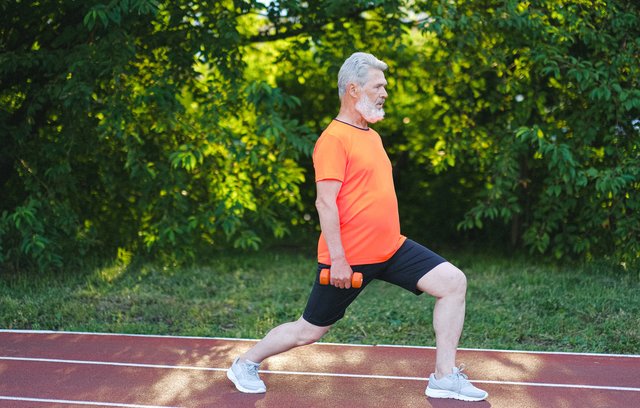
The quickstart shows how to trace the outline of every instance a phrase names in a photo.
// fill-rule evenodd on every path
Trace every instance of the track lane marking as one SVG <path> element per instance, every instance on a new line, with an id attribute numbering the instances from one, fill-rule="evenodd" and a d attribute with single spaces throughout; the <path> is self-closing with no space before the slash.
<path id="1" fill-rule="evenodd" d="M 115 407 L 130 408 L 181 408 L 179 407 L 148 405 L 131 404 L 119 403 L 114 403 L 98 401 L 67 400 L 59 399 L 48 399 L 42 398 L 22 397 L 0 395 L 0 400 L 29 402 L 48 403 L 52 403 L 76 405 L 103 406 Z"/>
<path id="2" fill-rule="evenodd" d="M 260 341 L 259 339 L 239 338 L 212 337 L 196 336 L 183 336 L 140 334 L 114 333 L 84 332 L 56 331 L 52 330 L 44 330 L 0 329 L 0 333 L 17 334 L 57 334 L 61 335 L 92 336 L 124 337 L 141 338 L 175 339 L 210 340 L 217 340 L 235 342 L 256 342 Z M 475 348 L 458 348 L 457 351 L 490 352 L 524 354 L 557 355 L 577 356 L 600 357 L 629 358 L 636 358 L 640 359 L 640 354 L 617 354 L 595 353 L 566 352 L 554 351 L 539 351 L 517 350 L 491 349 Z M 317 342 L 312 345 L 325 346 L 335 346 L 373 348 L 377 347 L 404 348 L 436 350 L 436 347 L 432 346 L 395 345 L 383 344 L 355 344 L 341 343 Z"/>
<path id="3" fill-rule="evenodd" d="M 40 362 L 62 364 L 74 364 L 108 366 L 142 368 L 165 369 L 226 372 L 227 368 L 174 365 L 131 363 L 98 361 L 84 360 L 75 360 L 40 358 L 24 357 L 12 357 L 0 356 L 0 361 L 13 361 Z M 536 387 L 563 388 L 588 389 L 613 391 L 640 392 L 640 388 L 632 387 L 607 386 L 597 385 L 524 382 L 491 380 L 483 380 L 473 379 L 474 383 Z M 308 372 L 286 371 L 260 370 L 259 372 L 264 374 L 287 375 L 354 378 L 369 379 L 403 380 L 408 381 L 428 381 L 428 377 L 413 377 L 382 375 L 337 373 Z"/>

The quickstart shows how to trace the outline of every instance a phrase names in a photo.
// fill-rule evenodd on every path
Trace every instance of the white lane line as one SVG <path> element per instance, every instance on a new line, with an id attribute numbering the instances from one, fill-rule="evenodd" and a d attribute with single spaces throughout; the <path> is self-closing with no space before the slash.
<path id="1" fill-rule="evenodd" d="M 45 358 L 10 357 L 0 356 L 0 360 L 70 364 L 96 365 L 141 368 L 168 369 L 185 370 L 208 371 L 225 372 L 228 368 L 203 367 L 193 366 L 148 364 L 78 360 L 49 359 Z M 474 380 L 474 383 L 523 386 L 560 388 L 591 389 L 614 391 L 640 392 L 640 388 L 630 387 L 607 386 L 576 384 L 566 384 L 544 383 L 488 380 Z M 260 373 L 280 375 L 308 376 L 327 377 L 338 377 L 368 379 L 402 380 L 409 381 L 428 381 L 427 377 L 415 377 L 380 375 L 354 374 L 342 373 L 310 372 L 283 371 L 260 370 Z"/>
<path id="2" fill-rule="evenodd" d="M 255 342 L 259 341 L 258 339 L 238 338 L 212 337 L 159 335 L 141 334 L 105 333 L 91 332 L 77 332 L 44 330 L 24 330 L 0 329 L 0 333 L 35 334 L 79 335 L 122 337 L 173 339 L 217 340 L 226 341 L 245 342 Z M 580 356 L 634 358 L 640 358 L 640 354 L 614 354 L 547 351 L 508 350 L 498 349 L 468 348 L 457 348 L 461 351 L 491 352 L 525 354 L 557 355 Z M 434 346 L 395 345 L 379 344 L 364 344 L 332 343 L 318 342 L 314 345 L 326 346 L 363 347 L 363 348 L 382 347 L 416 349 L 426 349 L 435 350 Z"/>
<path id="3" fill-rule="evenodd" d="M 471 382 L 478 383 L 504 385 L 529 386 L 536 387 L 568 388 L 585 389 L 593 389 L 615 391 L 623 391 L 640 392 L 640 388 L 627 387 L 607 386 L 572 384 L 539 383 L 527 382 L 504 381 L 488 380 L 474 380 Z M 278 371 L 260 370 L 261 373 L 292 375 L 320 376 L 331 377 L 345 377 L 352 378 L 375 379 L 403 380 L 414 381 L 428 381 L 427 377 L 408 377 L 398 376 L 376 375 L 354 374 L 324 373 L 304 372 L 282 371 Z"/>
<path id="4" fill-rule="evenodd" d="M 502 385 L 528 386 L 535 387 L 563 388 L 586 389 L 604 390 L 613 391 L 621 391 L 640 392 L 640 388 L 628 387 L 606 386 L 591 385 L 571 384 L 536 383 L 526 382 L 503 381 L 485 380 L 472 380 L 473 383 L 493 384 Z"/>
<path id="5" fill-rule="evenodd" d="M 37 362 L 65 364 L 95 365 L 108 366 L 142 368 L 169 369 L 207 371 L 228 371 L 224 368 L 205 367 L 174 365 L 150 364 L 136 363 L 110 362 L 102 361 L 80 360 L 57 359 L 41 358 L 17 357 L 10 357 L 0 356 L 0 360 L 16 361 Z"/>
<path id="6" fill-rule="evenodd" d="M 0 395 L 0 400 L 29 402 L 46 403 L 51 403 L 75 405 L 104 406 L 113 407 L 136 408 L 180 408 L 178 407 L 161 406 L 151 405 L 125 404 L 123 403 L 111 403 L 107 402 L 72 400 L 50 399 L 38 398 L 24 397 L 8 396 Z"/>

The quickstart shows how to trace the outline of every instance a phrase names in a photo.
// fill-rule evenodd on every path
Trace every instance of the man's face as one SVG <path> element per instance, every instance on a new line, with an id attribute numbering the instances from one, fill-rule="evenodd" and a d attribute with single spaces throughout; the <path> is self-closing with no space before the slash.
<path id="1" fill-rule="evenodd" d="M 355 108 L 364 118 L 369 123 L 376 123 L 384 118 L 384 111 L 383 106 L 388 95 L 385 88 L 387 84 L 384 74 L 381 70 L 374 69 L 370 69 L 366 83 L 360 88 L 360 94 L 355 106 Z"/>

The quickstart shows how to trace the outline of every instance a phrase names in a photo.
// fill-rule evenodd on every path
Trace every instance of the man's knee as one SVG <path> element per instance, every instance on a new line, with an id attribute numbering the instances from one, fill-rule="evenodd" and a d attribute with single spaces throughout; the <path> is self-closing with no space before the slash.
<path id="1" fill-rule="evenodd" d="M 418 283 L 418 289 L 437 297 L 442 297 L 452 295 L 458 295 L 462 296 L 466 295 L 467 283 L 466 275 L 459 269 L 450 263 L 446 262 L 437 266 L 425 275 Z"/>
<path id="2" fill-rule="evenodd" d="M 451 286 L 452 290 L 460 293 L 466 293 L 467 285 L 467 279 L 465 274 L 459 269 L 451 264 L 449 264 L 450 266 L 449 270 Z"/>
<path id="3" fill-rule="evenodd" d="M 331 326 L 326 326 L 326 327 L 314 325 L 301 318 L 295 323 L 298 327 L 297 333 L 298 345 L 305 345 L 313 343 L 321 339 L 329 330 Z"/>

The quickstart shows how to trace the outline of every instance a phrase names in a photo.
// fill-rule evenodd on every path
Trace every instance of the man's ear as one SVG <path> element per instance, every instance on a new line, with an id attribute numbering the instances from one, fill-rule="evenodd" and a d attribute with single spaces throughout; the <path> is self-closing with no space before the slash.
<path id="1" fill-rule="evenodd" d="M 347 88 L 347 91 L 349 95 L 355 98 L 357 98 L 359 93 L 359 88 L 356 84 L 352 83 L 350 83 Z"/>

